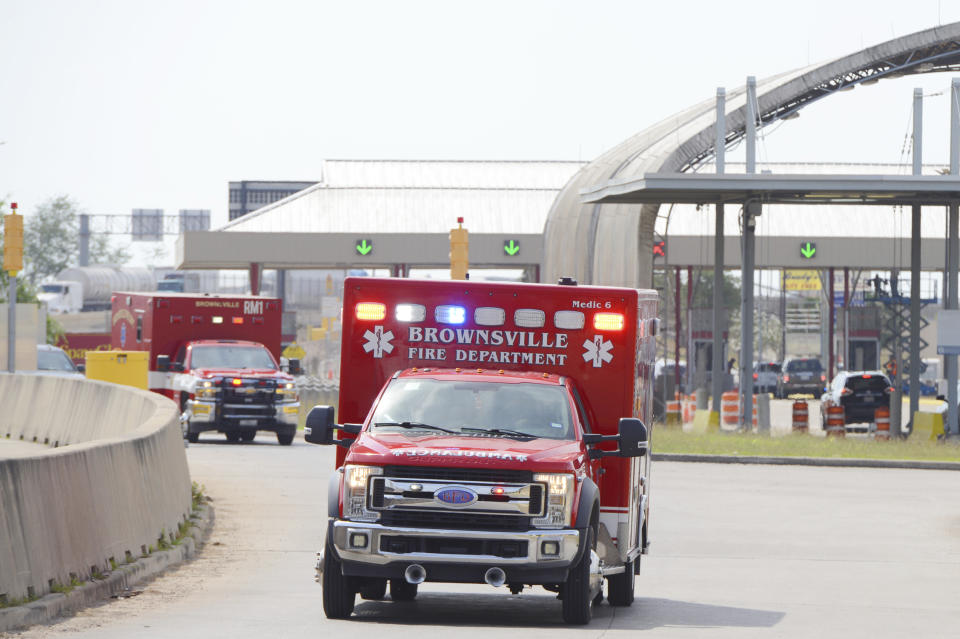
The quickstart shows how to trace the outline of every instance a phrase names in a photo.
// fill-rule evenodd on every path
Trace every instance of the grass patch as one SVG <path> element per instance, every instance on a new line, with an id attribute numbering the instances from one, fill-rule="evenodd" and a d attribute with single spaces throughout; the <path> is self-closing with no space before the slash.
<path id="1" fill-rule="evenodd" d="M 11 599 L 7 598 L 0 599 L 0 608 L 15 607 L 30 603 L 39 599 L 37 595 L 20 598 L 15 598 Z"/>
<path id="2" fill-rule="evenodd" d="M 658 425 L 652 435 L 652 450 L 656 453 L 672 453 L 741 456 L 842 458 L 851 459 L 907 460 L 960 462 L 960 445 L 912 439 L 886 442 L 858 437 L 839 439 L 796 434 L 775 437 L 746 433 L 715 432 L 711 433 L 691 433 Z"/>

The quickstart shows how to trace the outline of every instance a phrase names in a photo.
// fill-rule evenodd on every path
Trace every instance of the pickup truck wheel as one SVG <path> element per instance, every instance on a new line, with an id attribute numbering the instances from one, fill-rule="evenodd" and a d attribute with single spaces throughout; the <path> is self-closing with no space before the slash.
<path id="1" fill-rule="evenodd" d="M 356 594 L 351 579 L 342 574 L 341 563 L 335 556 L 333 549 L 328 545 L 324 553 L 324 562 L 322 582 L 322 596 L 324 612 L 327 618 L 336 619 L 344 619 L 349 618 L 354 608 Z"/>
<path id="2" fill-rule="evenodd" d="M 243 442 L 249 442 L 253 441 L 256 435 L 256 431 L 243 431 L 240 435 L 240 440 Z"/>
<path id="3" fill-rule="evenodd" d="M 291 445 L 294 439 L 296 430 L 292 429 L 288 431 L 283 431 L 277 432 L 277 439 L 279 444 L 285 446 Z"/>
<path id="4" fill-rule="evenodd" d="M 411 584 L 402 579 L 391 579 L 389 585 L 391 599 L 394 601 L 412 601 L 416 598 L 418 590 L 418 584 Z"/>
<path id="5" fill-rule="evenodd" d="M 187 426 L 187 431 L 186 438 L 189 443 L 197 443 L 199 440 L 199 432 L 194 432 L 190 430 L 189 423 Z"/>
<path id="6" fill-rule="evenodd" d="M 634 589 L 635 579 L 634 562 L 631 561 L 624 564 L 624 573 L 612 575 L 607 579 L 608 583 L 608 588 L 607 599 L 611 606 L 630 606 L 634 600 Z"/>
<path id="7" fill-rule="evenodd" d="M 240 433 L 236 431 L 228 431 L 226 434 L 226 438 L 228 442 L 233 443 L 237 443 L 240 439 Z"/>
<path id="8" fill-rule="evenodd" d="M 189 421 L 184 421 L 183 424 L 184 438 L 190 443 L 197 443 L 199 439 L 199 433 L 192 430 Z M 181 414 L 185 413 L 187 410 L 188 397 L 186 393 L 181 393 L 180 398 L 180 404 Z"/>
<path id="9" fill-rule="evenodd" d="M 366 600 L 380 600 L 385 597 L 387 589 L 387 579 L 370 579 L 360 588 L 360 597 Z"/>
<path id="10" fill-rule="evenodd" d="M 565 623 L 575 625 L 583 625 L 591 622 L 593 601 L 590 590 L 590 552 L 593 547 L 595 537 L 593 528 L 589 526 L 586 530 L 587 537 L 583 554 L 579 561 L 572 568 L 565 583 L 561 585 L 562 605 L 562 615 Z"/>

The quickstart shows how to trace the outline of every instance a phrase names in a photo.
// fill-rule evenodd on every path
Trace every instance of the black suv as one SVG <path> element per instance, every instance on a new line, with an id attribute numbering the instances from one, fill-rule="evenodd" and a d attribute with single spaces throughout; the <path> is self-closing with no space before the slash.
<path id="1" fill-rule="evenodd" d="M 780 398 L 786 398 L 793 394 L 810 394 L 816 397 L 823 393 L 826 382 L 826 376 L 823 366 L 818 358 L 810 357 L 798 357 L 785 360 L 782 367 L 782 371 L 778 383 L 776 396 Z"/>
<path id="2" fill-rule="evenodd" d="M 890 397 L 893 389 L 888 378 L 881 371 L 838 372 L 822 398 L 821 407 L 829 404 L 843 406 L 846 424 L 873 423 L 875 409 L 881 407 L 889 407 Z M 849 432 L 854 432 L 858 429 L 848 429 Z M 862 432 L 867 432 L 868 428 L 862 428 Z"/>

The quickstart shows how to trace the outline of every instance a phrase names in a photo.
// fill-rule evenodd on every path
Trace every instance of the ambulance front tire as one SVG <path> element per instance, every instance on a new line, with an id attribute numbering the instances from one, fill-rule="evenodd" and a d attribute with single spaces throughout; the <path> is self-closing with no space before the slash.
<path id="1" fill-rule="evenodd" d="M 594 599 L 591 595 L 590 586 L 590 574 L 591 550 L 595 548 L 596 532 L 592 525 L 585 529 L 586 537 L 584 550 L 579 561 L 572 567 L 565 583 L 561 584 L 562 616 L 565 623 L 573 625 L 584 625 L 590 622 L 592 618 Z"/>
<path id="2" fill-rule="evenodd" d="M 327 617 L 333 619 L 344 619 L 349 618 L 354 609 L 356 593 L 355 585 L 353 579 L 343 575 L 340 562 L 332 548 L 328 545 L 324 553 L 324 561 L 322 581 L 322 599 L 324 612 Z"/>

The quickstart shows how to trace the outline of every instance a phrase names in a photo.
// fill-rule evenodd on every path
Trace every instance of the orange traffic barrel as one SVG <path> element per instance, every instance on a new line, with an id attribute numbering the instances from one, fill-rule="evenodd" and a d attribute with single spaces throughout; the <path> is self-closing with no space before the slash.
<path id="1" fill-rule="evenodd" d="M 807 433 L 809 430 L 809 416 L 808 405 L 805 400 L 795 400 L 792 406 L 792 428 L 793 432 Z"/>
<path id="2" fill-rule="evenodd" d="M 739 396 L 737 391 L 728 391 L 721 394 L 721 419 L 724 424 L 733 425 L 737 424 L 738 420 L 739 406 Z"/>
<path id="3" fill-rule="evenodd" d="M 843 406 L 833 405 L 826 406 L 824 429 L 828 437 L 837 437 L 841 438 L 845 437 L 845 418 Z"/>
<path id="4" fill-rule="evenodd" d="M 677 392 L 674 396 L 674 400 L 667 402 L 665 414 L 666 422 L 669 425 L 676 425 L 680 424 L 681 404 L 679 393 Z"/>
<path id="5" fill-rule="evenodd" d="M 757 399 L 758 398 L 754 397 L 754 401 L 752 403 L 752 426 L 755 431 L 758 427 L 758 412 Z"/>
<path id="6" fill-rule="evenodd" d="M 684 396 L 684 399 L 682 407 L 683 417 L 683 421 L 686 423 L 692 422 L 695 416 L 696 404 L 696 391 L 693 394 Z"/>
<path id="7" fill-rule="evenodd" d="M 881 441 L 888 441 L 890 438 L 890 409 L 887 407 L 880 407 L 875 410 L 874 415 L 876 427 L 875 439 Z"/>

